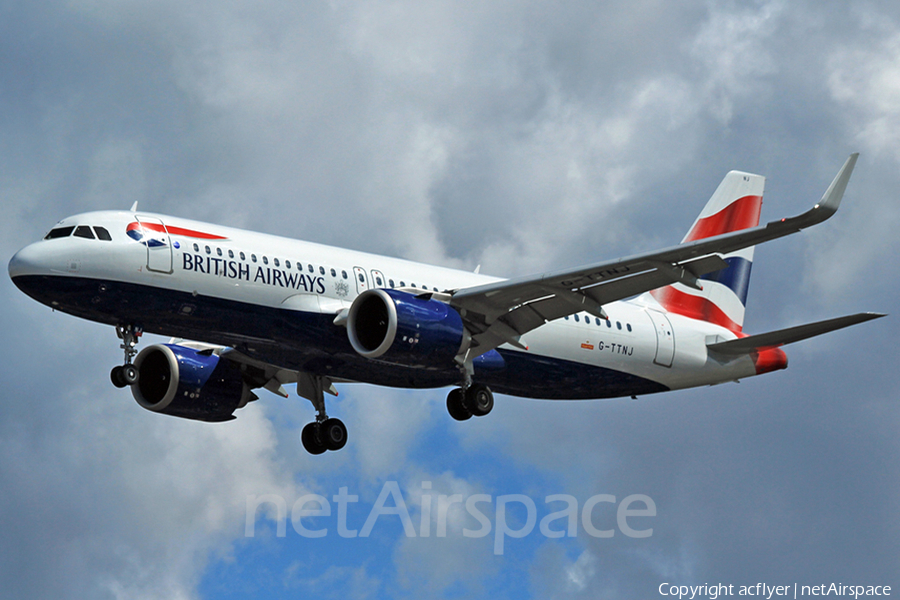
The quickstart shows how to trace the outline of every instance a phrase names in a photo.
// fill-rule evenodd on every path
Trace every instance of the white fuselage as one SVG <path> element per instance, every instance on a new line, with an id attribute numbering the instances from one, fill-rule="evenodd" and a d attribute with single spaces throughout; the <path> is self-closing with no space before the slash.
<path id="1" fill-rule="evenodd" d="M 228 345 L 282 367 L 313 372 L 327 369 L 341 379 L 411 387 L 451 386 L 459 371 L 450 363 L 443 374 L 403 368 L 351 356 L 344 329 L 331 321 L 363 291 L 375 288 L 402 288 L 424 292 L 444 292 L 500 280 L 489 276 L 162 215 L 116 211 L 84 213 L 60 221 L 53 230 L 87 225 L 94 238 L 73 234 L 32 244 L 18 253 L 10 263 L 10 275 L 26 293 L 57 309 L 110 325 L 138 321 L 148 332 L 191 338 L 210 343 Z M 724 382 L 757 374 L 753 360 L 748 355 L 721 362 L 709 357 L 707 343 L 736 338 L 734 333 L 717 325 L 665 312 L 647 293 L 635 299 L 605 305 L 608 321 L 583 312 L 550 322 L 521 337 L 526 350 L 504 344 L 499 349 L 510 365 L 521 359 L 519 371 L 532 370 L 527 376 L 549 380 L 558 392 L 546 387 L 529 394 L 526 386 L 506 385 L 518 372 L 504 375 L 493 384 L 498 391 L 530 397 L 581 398 L 620 396 Z M 97 239 L 97 227 L 109 232 L 110 240 Z M 645 382 L 632 390 L 629 380 Z"/>

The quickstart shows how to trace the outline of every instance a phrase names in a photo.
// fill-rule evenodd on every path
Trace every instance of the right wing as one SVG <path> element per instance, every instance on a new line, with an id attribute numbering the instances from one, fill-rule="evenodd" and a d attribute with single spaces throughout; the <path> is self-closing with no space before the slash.
<path id="1" fill-rule="evenodd" d="M 674 283 L 679 283 L 699 288 L 702 275 L 722 269 L 727 266 L 721 255 L 786 236 L 825 221 L 837 211 L 858 156 L 855 152 L 846 161 L 819 202 L 814 207 L 800 215 L 771 222 L 765 225 L 689 242 L 661 250 L 566 270 L 496 282 L 452 291 L 450 302 L 460 313 L 472 338 L 472 343 L 462 361 L 467 361 L 505 343 L 525 348 L 519 337 L 551 320 L 582 311 L 604 318 L 603 305 Z"/>

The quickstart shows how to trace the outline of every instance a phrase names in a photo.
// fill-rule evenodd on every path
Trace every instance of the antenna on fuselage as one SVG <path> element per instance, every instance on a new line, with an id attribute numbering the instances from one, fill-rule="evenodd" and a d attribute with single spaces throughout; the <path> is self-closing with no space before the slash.
<path id="1" fill-rule="evenodd" d="M 132 206 L 130 210 L 130 212 L 136 212 L 138 205 L 138 201 L 135 201 Z"/>

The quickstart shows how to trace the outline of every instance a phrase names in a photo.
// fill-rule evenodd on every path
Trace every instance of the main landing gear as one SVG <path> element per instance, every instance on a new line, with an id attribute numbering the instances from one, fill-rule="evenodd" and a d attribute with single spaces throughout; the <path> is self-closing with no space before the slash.
<path id="1" fill-rule="evenodd" d="M 456 388 L 450 391 L 447 398 L 447 409 L 452 418 L 459 421 L 467 420 L 473 416 L 485 416 L 492 410 L 494 402 L 493 393 L 487 385 L 481 384 L 471 384 L 464 388 Z"/>
<path id="2" fill-rule="evenodd" d="M 333 395 L 337 395 L 331 382 L 326 378 L 302 373 L 298 378 L 297 387 L 298 394 L 310 400 L 317 412 L 315 421 L 306 425 L 301 432 L 301 441 L 305 449 L 312 455 L 319 455 L 329 450 L 336 451 L 344 447 L 347 441 L 347 429 L 343 422 L 336 418 L 328 418 L 325 409 L 324 392 L 328 391 Z"/>
<path id="3" fill-rule="evenodd" d="M 116 325 L 116 332 L 118 337 L 124 341 L 120 346 L 124 351 L 125 356 L 124 365 L 114 367 L 110 374 L 111 381 L 117 388 L 122 388 L 136 384 L 139 378 L 139 372 L 132 363 L 133 358 L 137 353 L 136 347 L 142 334 L 142 329 L 132 325 Z"/>

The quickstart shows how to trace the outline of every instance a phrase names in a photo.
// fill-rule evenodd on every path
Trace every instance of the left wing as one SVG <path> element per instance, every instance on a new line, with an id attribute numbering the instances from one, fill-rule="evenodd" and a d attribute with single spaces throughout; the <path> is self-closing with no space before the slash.
<path id="1" fill-rule="evenodd" d="M 674 283 L 700 288 L 699 279 L 702 275 L 728 267 L 721 255 L 789 235 L 822 222 L 829 218 L 837 211 L 858 156 L 855 152 L 846 161 L 819 202 L 811 209 L 800 215 L 755 227 L 682 244 L 662 250 L 589 265 L 573 269 L 514 279 L 451 291 L 450 302 L 461 314 L 473 340 L 465 356 L 458 358 L 465 363 L 505 342 L 524 349 L 519 337 L 551 320 L 582 311 L 606 319 L 603 305 Z"/>
<path id="2" fill-rule="evenodd" d="M 277 395 L 287 398 L 288 394 L 283 385 L 297 383 L 297 395 L 314 401 L 324 392 L 337 397 L 338 393 L 333 384 L 336 380 L 329 378 L 313 375 L 304 371 L 296 371 L 279 367 L 270 363 L 253 358 L 233 348 L 199 342 L 187 341 L 173 338 L 169 343 L 178 344 L 202 352 L 211 353 L 238 365 L 242 366 L 244 378 L 254 389 L 263 388 Z M 254 393 L 253 400 L 257 399 Z"/>

